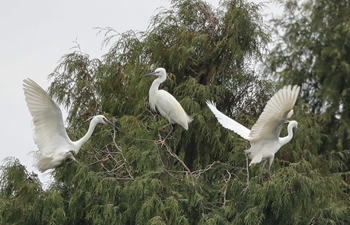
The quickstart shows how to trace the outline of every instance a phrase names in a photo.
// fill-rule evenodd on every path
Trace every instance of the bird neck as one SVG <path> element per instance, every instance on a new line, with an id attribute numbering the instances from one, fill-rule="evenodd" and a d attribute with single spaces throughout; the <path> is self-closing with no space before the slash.
<path id="1" fill-rule="evenodd" d="M 76 147 L 75 152 L 76 155 L 79 151 L 81 147 L 91 136 L 97 124 L 93 118 L 91 121 L 87 132 L 82 138 L 75 142 Z"/>
<path id="2" fill-rule="evenodd" d="M 154 80 L 152 84 L 149 92 L 151 93 L 152 92 L 156 92 L 159 88 L 160 84 L 164 82 L 166 79 L 166 77 L 158 77 L 158 78 Z"/>
<path id="3" fill-rule="evenodd" d="M 160 84 L 164 82 L 166 79 L 166 77 L 158 77 L 158 78 L 154 80 L 151 86 L 152 87 L 156 88 L 157 89 L 158 89 Z"/>
<path id="4" fill-rule="evenodd" d="M 280 138 L 280 142 L 281 146 L 282 146 L 288 143 L 293 137 L 293 124 L 289 123 L 287 128 L 288 134 L 286 137 Z"/>

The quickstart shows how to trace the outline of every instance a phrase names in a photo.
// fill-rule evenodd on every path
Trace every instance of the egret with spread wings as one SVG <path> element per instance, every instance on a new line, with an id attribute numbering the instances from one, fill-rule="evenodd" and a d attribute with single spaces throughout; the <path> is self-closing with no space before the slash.
<path id="1" fill-rule="evenodd" d="M 213 102 L 207 101 L 207 104 L 222 126 L 235 132 L 245 139 L 249 141 L 251 145 L 250 149 L 245 150 L 246 153 L 251 160 L 250 165 L 258 163 L 265 159 L 263 166 L 265 165 L 267 159 L 269 159 L 269 166 L 268 171 L 270 176 L 270 171 L 275 155 L 280 148 L 291 140 L 293 136 L 293 128 L 297 128 L 298 124 L 297 121 L 287 121 L 293 115 L 293 108 L 297 99 L 301 87 L 295 85 L 294 87 L 289 86 L 285 86 L 276 93 L 274 95 L 267 103 L 257 122 L 253 126 L 251 130 L 225 115 L 218 110 Z M 279 137 L 283 124 L 287 122 L 289 123 L 287 128 L 288 134 L 286 137 Z"/>
<path id="2" fill-rule="evenodd" d="M 34 130 L 34 140 L 39 149 L 34 156 L 34 166 L 37 167 L 40 172 L 45 172 L 46 170 L 54 168 L 60 165 L 65 159 L 70 158 L 75 161 L 76 161 L 73 155 L 78 153 L 83 143 L 87 141 L 91 136 L 95 128 L 98 123 L 107 124 L 115 127 L 115 125 L 109 121 L 102 115 L 94 116 L 91 121 L 87 132 L 79 141 L 71 141 L 66 132 L 61 111 L 59 107 L 41 87 L 30 78 L 24 80 L 23 88 L 28 108 L 33 118 Z"/>

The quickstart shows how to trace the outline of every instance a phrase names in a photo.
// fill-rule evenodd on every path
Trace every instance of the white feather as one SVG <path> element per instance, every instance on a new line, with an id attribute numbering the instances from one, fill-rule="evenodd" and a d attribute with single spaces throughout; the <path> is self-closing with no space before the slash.
<path id="1" fill-rule="evenodd" d="M 217 110 L 214 103 L 207 101 L 207 104 L 222 126 L 233 131 L 251 142 L 251 148 L 245 151 L 249 156 L 252 159 L 250 164 L 258 163 L 265 159 L 269 158 L 270 162 L 269 171 L 274 158 L 275 153 L 284 145 L 292 139 L 293 135 L 292 129 L 299 124 L 295 121 L 287 121 L 287 119 L 291 117 L 293 113 L 293 108 L 299 94 L 300 87 L 296 85 L 292 87 L 290 85 L 282 88 L 268 101 L 262 113 L 257 121 L 250 130 Z M 289 122 L 288 129 L 288 136 L 280 138 L 279 136 L 284 123 Z"/>
<path id="2" fill-rule="evenodd" d="M 158 68 L 153 72 L 146 75 L 155 75 L 159 77 L 154 80 L 150 88 L 149 93 L 149 103 L 152 110 L 154 111 L 158 110 L 161 115 L 165 118 L 172 124 L 177 124 L 181 125 L 184 129 L 188 130 L 188 124 L 194 119 L 187 115 L 183 108 L 180 104 L 171 94 L 164 90 L 159 90 L 159 85 L 166 80 L 166 72 L 164 68 Z"/>
<path id="3" fill-rule="evenodd" d="M 250 130 L 244 126 L 232 119 L 227 116 L 218 110 L 217 109 L 215 103 L 211 102 L 212 101 L 208 101 L 206 102 L 208 106 L 218 120 L 219 123 L 224 127 L 236 133 L 245 139 L 248 139 L 249 137 Z"/>
<path id="4" fill-rule="evenodd" d="M 267 103 L 262 113 L 259 117 L 258 121 L 254 124 L 249 135 L 249 140 L 252 142 L 258 142 L 261 140 L 278 140 L 281 130 L 283 125 L 291 115 L 293 111 L 292 111 L 301 88 L 295 85 L 292 89 L 290 84 L 289 86 L 285 86 L 276 93 L 274 95 Z"/>
<path id="5" fill-rule="evenodd" d="M 100 115 L 95 116 L 91 121 L 88 131 L 80 140 L 74 142 L 69 139 L 64 126 L 61 109 L 58 106 L 42 88 L 31 79 L 24 80 L 23 89 L 28 108 L 33 118 L 34 128 L 34 140 L 39 149 L 40 150 L 34 154 L 34 166 L 38 168 L 40 172 L 45 172 L 46 170 L 54 168 L 58 166 L 67 158 L 75 159 L 72 153 L 77 154 L 83 143 L 89 139 L 95 127 L 98 123 L 102 123 L 112 125 L 104 116 Z"/>
<path id="6" fill-rule="evenodd" d="M 24 80 L 24 92 L 28 108 L 33 118 L 34 128 L 34 132 L 35 142 L 43 155 L 50 157 L 60 148 L 64 148 L 72 150 L 74 149 L 73 143 L 69 138 L 67 134 L 65 129 L 61 111 L 59 107 L 48 95 L 42 88 L 31 79 L 26 79 L 28 80 Z"/>

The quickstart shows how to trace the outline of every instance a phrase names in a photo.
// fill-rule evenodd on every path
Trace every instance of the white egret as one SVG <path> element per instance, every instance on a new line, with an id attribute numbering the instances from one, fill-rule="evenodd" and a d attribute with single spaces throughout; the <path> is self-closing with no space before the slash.
<path id="1" fill-rule="evenodd" d="M 154 75 L 159 77 L 154 80 L 150 88 L 149 93 L 149 103 L 153 112 L 158 110 L 161 115 L 169 121 L 171 128 L 169 132 L 164 139 L 164 142 L 173 130 L 172 124 L 177 124 L 181 125 L 184 129 L 188 130 L 188 125 L 193 119 L 192 117 L 188 116 L 180 104 L 171 94 L 164 90 L 159 90 L 159 85 L 165 81 L 167 76 L 165 68 L 158 68 L 153 72 L 149 73 L 143 76 L 149 76 Z"/>
<path id="2" fill-rule="evenodd" d="M 40 172 L 45 172 L 46 170 L 54 168 L 60 165 L 65 159 L 70 158 L 75 161 L 73 154 L 77 154 L 84 142 L 86 142 L 91 136 L 95 127 L 98 123 L 108 124 L 114 127 L 116 126 L 107 120 L 103 115 L 94 116 L 91 121 L 87 132 L 79 141 L 71 141 L 66 132 L 61 111 L 59 107 L 41 87 L 32 80 L 28 78 L 23 81 L 23 88 L 28 108 L 33 118 L 34 130 L 34 140 L 39 149 L 34 156 L 34 166 L 37 167 Z"/>
<path id="3" fill-rule="evenodd" d="M 253 164 L 259 163 L 264 159 L 263 168 L 268 158 L 269 160 L 269 165 L 268 172 L 270 176 L 270 171 L 275 155 L 280 148 L 291 140 L 293 136 L 292 128 L 297 128 L 298 124 L 297 121 L 288 121 L 287 119 L 291 117 L 293 113 L 293 108 L 297 99 L 300 89 L 299 85 L 293 87 L 289 86 L 285 86 L 276 93 L 274 95 L 267 103 L 257 122 L 253 126 L 251 130 L 250 130 L 239 123 L 228 117 L 219 111 L 217 109 L 214 103 L 207 101 L 207 104 L 222 126 L 235 132 L 245 139 L 249 141 L 251 146 L 250 149 L 245 150 L 246 155 L 251 159 L 249 166 Z M 279 135 L 284 123 L 288 122 L 288 136 L 280 138 Z"/>

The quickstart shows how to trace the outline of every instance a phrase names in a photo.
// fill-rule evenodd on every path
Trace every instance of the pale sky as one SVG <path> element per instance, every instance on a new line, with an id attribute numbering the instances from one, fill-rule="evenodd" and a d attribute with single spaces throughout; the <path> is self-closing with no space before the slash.
<path id="1" fill-rule="evenodd" d="M 2 1 L 0 9 L 0 26 L 1 30 L 0 39 L 0 74 L 1 78 L 0 87 L 0 116 L 2 124 L 0 131 L 0 139 L 3 146 L 0 151 L 0 159 L 1 165 L 5 158 L 10 156 L 18 158 L 22 164 L 26 166 L 27 170 L 37 172 L 42 181 L 46 182 L 51 179 L 47 172 L 43 175 L 36 169 L 32 167 L 32 157 L 27 153 L 38 150 L 33 140 L 32 119 L 25 102 L 22 87 L 22 80 L 28 77 L 34 80 L 46 90 L 50 83 L 46 77 L 54 70 L 62 56 L 73 51 L 71 48 L 75 46 L 75 41 L 79 42 L 82 52 L 89 54 L 91 58 L 99 58 L 109 50 L 105 48 L 101 50 L 102 35 L 98 35 L 94 27 L 111 27 L 120 33 L 130 30 L 145 31 L 152 15 L 155 15 L 159 7 L 169 8 L 170 4 L 168 0 L 130 0 L 126 1 L 110 0 L 99 1 L 95 0 L 54 1 L 40 0 L 15 0 L 13 1 Z M 274 5 L 269 4 L 263 13 L 269 15 L 278 11 Z M 216 7 L 220 0 L 208 0 L 209 3 Z M 254 0 L 254 2 L 267 2 L 265 1 Z"/>

